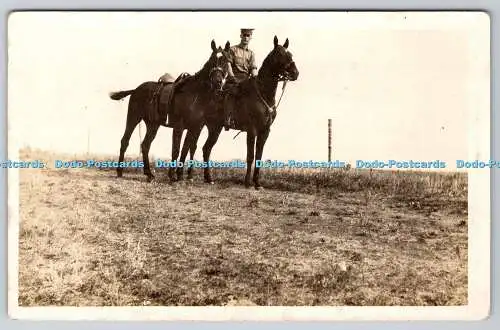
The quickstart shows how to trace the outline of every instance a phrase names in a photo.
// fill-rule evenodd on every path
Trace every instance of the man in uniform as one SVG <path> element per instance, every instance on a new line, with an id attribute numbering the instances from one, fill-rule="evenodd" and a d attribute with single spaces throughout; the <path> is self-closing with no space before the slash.
<path id="1" fill-rule="evenodd" d="M 228 131 L 231 126 L 231 110 L 236 106 L 234 98 L 237 97 L 236 92 L 237 84 L 244 80 L 257 75 L 257 68 L 255 64 L 255 56 L 253 51 L 249 49 L 249 43 L 252 37 L 253 29 L 249 28 L 242 28 L 240 35 L 241 40 L 239 44 L 231 47 L 230 52 L 231 59 L 228 65 L 228 82 L 230 86 L 229 91 L 229 95 L 225 98 L 224 107 L 224 116 L 225 120 L 224 125 L 225 130 Z"/>

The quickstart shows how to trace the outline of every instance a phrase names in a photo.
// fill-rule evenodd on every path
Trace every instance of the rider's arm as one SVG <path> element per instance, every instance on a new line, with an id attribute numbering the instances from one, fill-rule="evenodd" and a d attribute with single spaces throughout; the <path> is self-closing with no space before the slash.
<path id="1" fill-rule="evenodd" d="M 231 80 L 235 81 L 236 79 L 236 78 L 232 69 L 232 67 L 231 62 L 228 62 L 227 65 L 228 78 Z"/>
<path id="2" fill-rule="evenodd" d="M 252 50 L 251 55 L 249 60 L 250 72 L 251 76 L 257 76 L 257 67 L 255 63 L 255 56 L 253 51 Z"/>

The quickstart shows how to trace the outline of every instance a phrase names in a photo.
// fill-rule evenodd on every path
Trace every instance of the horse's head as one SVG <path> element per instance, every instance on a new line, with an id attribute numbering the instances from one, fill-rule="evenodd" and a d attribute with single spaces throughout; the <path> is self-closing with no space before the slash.
<path id="1" fill-rule="evenodd" d="M 299 72 L 293 59 L 290 51 L 288 51 L 289 42 L 288 37 L 283 45 L 279 45 L 277 37 L 275 35 L 274 40 L 274 48 L 270 55 L 271 60 L 272 70 L 277 76 L 279 80 L 289 80 L 294 81 L 298 79 Z"/>
<path id="2" fill-rule="evenodd" d="M 221 91 L 225 84 L 228 73 L 228 64 L 230 60 L 230 56 L 229 52 L 230 48 L 230 44 L 228 40 L 226 43 L 224 49 L 217 47 L 215 42 L 216 41 L 212 40 L 211 45 L 212 53 L 207 63 L 210 69 L 209 74 L 209 79 L 210 85 L 212 90 Z"/>

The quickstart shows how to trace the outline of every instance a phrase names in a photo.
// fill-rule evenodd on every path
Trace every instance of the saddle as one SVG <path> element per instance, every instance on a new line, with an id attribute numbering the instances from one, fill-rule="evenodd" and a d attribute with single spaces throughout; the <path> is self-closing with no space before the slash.
<path id="1" fill-rule="evenodd" d="M 154 119 L 157 120 L 161 120 L 161 126 L 172 127 L 173 122 L 171 119 L 167 124 L 167 118 L 172 116 L 173 112 L 172 103 L 173 95 L 174 97 L 176 91 L 184 84 L 188 77 L 192 76 L 188 73 L 183 73 L 178 76 L 175 80 L 169 73 L 166 73 L 158 79 L 158 85 L 151 99 L 151 103 L 155 103 L 155 110 L 156 115 Z M 165 90 L 168 88 L 170 90 Z"/>
<path id="2" fill-rule="evenodd" d="M 173 83 L 175 82 L 174 78 L 168 73 L 163 74 L 158 80 L 159 83 L 165 83 L 163 84 Z M 177 79 L 179 79 L 178 77 Z"/>

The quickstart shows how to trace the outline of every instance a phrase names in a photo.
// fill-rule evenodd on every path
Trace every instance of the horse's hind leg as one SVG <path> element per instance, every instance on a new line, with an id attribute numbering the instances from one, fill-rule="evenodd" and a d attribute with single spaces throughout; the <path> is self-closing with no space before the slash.
<path id="1" fill-rule="evenodd" d="M 123 162 L 125 153 L 128 147 L 131 136 L 136 127 L 142 119 L 138 116 L 134 116 L 129 107 L 129 113 L 127 117 L 126 126 L 126 127 L 125 131 L 121 140 L 121 145 L 120 149 L 119 162 Z M 121 167 L 117 167 L 117 177 L 122 177 L 123 175 L 123 168 Z"/>
<path id="2" fill-rule="evenodd" d="M 148 122 L 146 124 L 147 130 L 146 135 L 141 145 L 141 149 L 143 157 L 144 167 L 144 173 L 148 178 L 149 183 L 154 179 L 154 175 L 151 173 L 149 161 L 149 152 L 151 144 L 155 137 L 159 128 L 159 124 Z"/>

